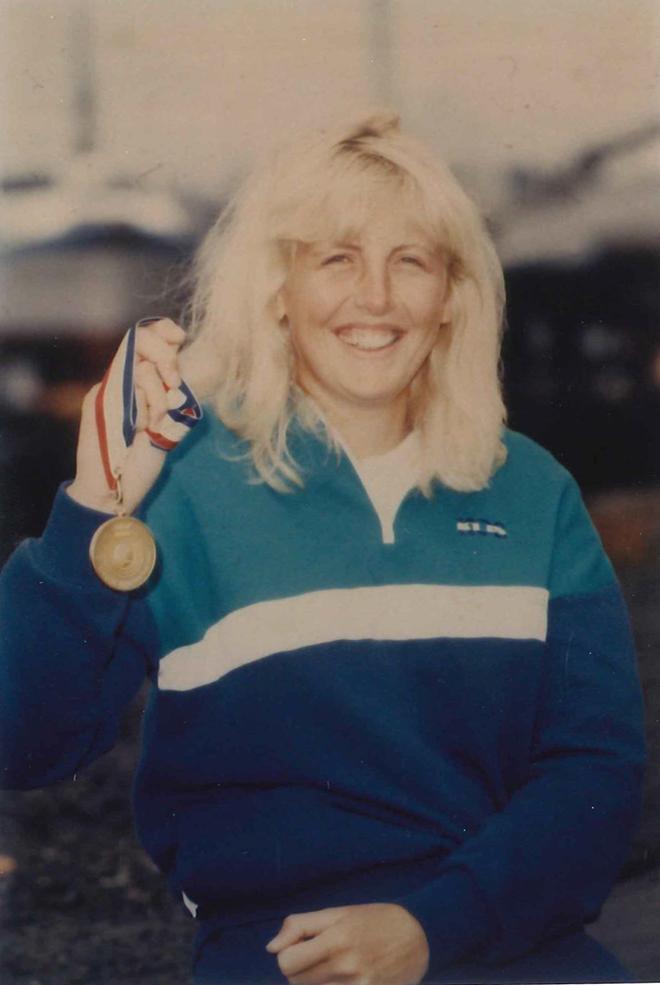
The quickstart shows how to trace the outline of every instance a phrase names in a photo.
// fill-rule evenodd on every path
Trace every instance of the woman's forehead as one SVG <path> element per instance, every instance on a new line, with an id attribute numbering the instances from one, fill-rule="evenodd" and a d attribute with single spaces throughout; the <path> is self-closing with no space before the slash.
<path id="1" fill-rule="evenodd" d="M 406 194 L 388 194 L 382 189 L 375 189 L 372 194 L 343 197 L 329 196 L 317 207 L 301 218 L 298 229 L 294 230 L 291 238 L 299 242 L 309 244 L 330 242 L 347 244 L 360 242 L 376 230 L 402 242 L 416 242 L 433 248 L 445 246 L 443 232 L 430 219 L 419 197 L 412 197 Z"/>
<path id="2" fill-rule="evenodd" d="M 320 249 L 342 247 L 366 248 L 371 244 L 385 246 L 388 250 L 402 247 L 436 251 L 442 246 L 415 214 L 394 208 L 392 210 L 369 213 L 362 223 L 352 221 L 343 226 L 335 226 L 317 239 L 301 241 L 305 245 L 313 249 Z"/>

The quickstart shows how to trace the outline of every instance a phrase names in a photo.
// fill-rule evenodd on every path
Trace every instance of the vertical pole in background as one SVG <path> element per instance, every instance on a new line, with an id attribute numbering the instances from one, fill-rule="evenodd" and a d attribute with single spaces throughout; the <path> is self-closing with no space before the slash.
<path id="1" fill-rule="evenodd" d="M 367 35 L 368 39 L 367 54 L 370 66 L 371 83 L 375 104 L 383 108 L 394 107 L 394 96 L 395 88 L 392 35 L 391 0 L 366 0 Z"/>
<path id="2" fill-rule="evenodd" d="M 94 71 L 92 45 L 92 31 L 91 14 L 87 0 L 79 0 L 72 12 L 70 33 L 72 82 L 73 150 L 75 155 L 82 155 L 90 152 L 94 149 L 96 137 L 96 115 Z"/>

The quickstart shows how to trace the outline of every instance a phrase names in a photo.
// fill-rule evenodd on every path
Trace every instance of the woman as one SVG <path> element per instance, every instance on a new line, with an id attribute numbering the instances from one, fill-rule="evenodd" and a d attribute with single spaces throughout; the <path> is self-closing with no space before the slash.
<path id="1" fill-rule="evenodd" d="M 137 437 L 118 454 L 124 508 L 139 509 L 159 543 L 159 568 L 143 590 L 114 592 L 94 576 L 88 555 L 90 539 L 117 504 L 105 430 L 116 410 L 104 401 L 113 384 L 91 394 L 84 408 L 76 479 L 60 492 L 43 539 L 21 547 L 3 575 L 5 592 L 32 603 L 6 611 L 7 782 L 40 785 L 71 774 L 113 744 L 118 714 L 147 673 L 156 680 L 146 715 L 134 806 L 140 839 L 198 923 L 195 980 L 200 983 L 375 983 L 627 980 L 622 967 L 581 931 L 596 914 L 623 861 L 638 811 L 643 748 L 640 699 L 627 622 L 615 581 L 572 479 L 537 445 L 505 429 L 498 370 L 503 293 L 501 268 L 475 209 L 451 176 L 386 115 L 299 144 L 250 180 L 230 213 L 212 230 L 199 255 L 190 347 L 178 326 L 162 321 L 138 328 L 136 344 Z M 182 376 L 213 401 L 203 420 L 165 462 L 162 436 Z M 52 643 L 46 654 L 31 627 L 47 620 Z"/>

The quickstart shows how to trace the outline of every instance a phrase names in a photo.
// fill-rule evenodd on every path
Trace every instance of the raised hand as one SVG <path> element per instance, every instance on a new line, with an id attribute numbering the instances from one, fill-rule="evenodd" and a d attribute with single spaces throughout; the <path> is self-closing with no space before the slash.
<path id="1" fill-rule="evenodd" d="M 122 466 L 123 507 L 129 514 L 136 508 L 154 483 L 163 465 L 166 453 L 152 446 L 146 433 L 147 429 L 158 432 L 168 411 L 167 388 L 176 389 L 181 381 L 178 362 L 180 349 L 185 339 L 185 332 L 171 320 L 163 319 L 137 328 L 135 342 L 135 390 L 138 413 L 136 433 Z M 95 415 L 95 403 L 100 383 L 86 395 L 83 405 L 77 453 L 77 468 L 75 480 L 68 488 L 69 495 L 83 505 L 108 513 L 115 512 L 116 496 L 108 487 L 101 459 Z"/>
<path id="2" fill-rule="evenodd" d="M 417 920 L 404 908 L 396 904 L 377 903 L 324 909 L 287 917 L 278 933 L 267 945 L 267 950 L 276 955 L 280 969 L 291 985 L 417 985 L 423 977 L 428 966 L 429 952 L 425 934 Z"/>

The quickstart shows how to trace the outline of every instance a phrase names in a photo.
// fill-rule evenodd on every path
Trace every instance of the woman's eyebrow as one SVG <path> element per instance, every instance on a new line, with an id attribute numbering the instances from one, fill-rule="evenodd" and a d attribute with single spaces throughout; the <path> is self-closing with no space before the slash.
<path id="1" fill-rule="evenodd" d="M 353 241 L 338 239 L 336 240 L 323 240 L 311 242 L 305 244 L 309 253 L 314 256 L 320 256 L 332 252 L 345 250 L 359 253 L 364 251 L 364 245 Z M 440 248 L 429 243 L 415 242 L 396 244 L 389 251 L 388 255 L 409 251 L 415 251 L 430 257 L 442 252 Z"/>
<path id="2" fill-rule="evenodd" d="M 348 249 L 358 251 L 364 250 L 364 245 L 358 242 L 353 242 L 346 240 L 329 240 L 327 241 L 319 241 L 310 245 L 313 250 L 320 252 L 325 252 L 329 250 L 342 249 Z M 399 251 L 412 250 L 417 250 L 431 253 L 436 250 L 432 245 L 419 242 L 413 242 L 394 245 L 390 251 L 392 253 Z"/>
<path id="3" fill-rule="evenodd" d="M 330 240 L 322 241 L 318 244 L 320 249 L 323 251 L 337 249 L 346 249 L 357 250 L 361 249 L 360 245 L 361 244 L 342 239 L 332 239 Z"/>
<path id="4" fill-rule="evenodd" d="M 433 246 L 429 244 L 425 244 L 418 242 L 411 243 L 406 243 L 396 246 L 391 252 L 404 251 L 417 251 L 429 253 L 433 253 L 435 251 Z"/>

